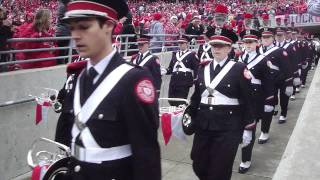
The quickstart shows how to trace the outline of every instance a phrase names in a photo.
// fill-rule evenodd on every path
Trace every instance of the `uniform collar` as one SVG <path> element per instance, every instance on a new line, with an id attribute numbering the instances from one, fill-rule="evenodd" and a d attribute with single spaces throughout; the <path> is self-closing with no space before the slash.
<path id="1" fill-rule="evenodd" d="M 146 51 L 146 52 L 142 54 L 143 56 L 143 58 L 147 56 L 146 55 L 150 52 L 148 51 Z M 141 52 L 139 54 L 141 55 Z"/>
<path id="2" fill-rule="evenodd" d="M 272 44 L 266 47 L 267 49 L 268 50 L 274 47 L 276 45 Z"/>
<path id="3" fill-rule="evenodd" d="M 95 65 L 92 65 L 90 61 L 88 61 L 87 68 L 87 72 L 89 72 L 89 70 L 91 67 L 95 67 L 93 68 L 97 71 L 98 75 L 101 75 L 108 65 L 112 58 L 116 52 L 116 49 L 113 49 L 113 51 L 102 59 L 100 62 Z"/>
<path id="4" fill-rule="evenodd" d="M 221 65 L 220 66 L 220 67 L 224 67 L 223 66 L 226 62 L 228 58 L 228 55 L 226 58 L 218 63 L 215 59 L 213 60 L 214 64 L 213 62 L 214 68 L 215 69 L 217 64 Z"/>
<path id="5" fill-rule="evenodd" d="M 180 52 L 182 52 L 184 54 L 189 51 L 188 50 L 187 48 L 185 51 L 180 50 Z"/>
<path id="6" fill-rule="evenodd" d="M 279 47 L 283 47 L 286 41 L 280 42 L 276 41 L 276 43 Z"/>

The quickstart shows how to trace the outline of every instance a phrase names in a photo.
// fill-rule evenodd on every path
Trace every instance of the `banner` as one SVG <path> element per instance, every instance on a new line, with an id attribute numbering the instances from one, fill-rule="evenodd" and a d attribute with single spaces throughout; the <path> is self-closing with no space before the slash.
<path id="1" fill-rule="evenodd" d="M 292 22 L 293 23 L 295 27 L 313 26 L 320 26 L 320 17 L 309 15 L 311 14 L 305 13 L 303 14 L 290 14 L 290 15 L 286 17 L 286 15 L 281 15 L 275 16 L 276 19 L 279 18 L 281 19 L 281 25 L 283 26 L 286 24 L 283 22 L 288 21 L 288 27 L 291 27 Z M 286 19 L 288 20 L 285 20 Z"/>

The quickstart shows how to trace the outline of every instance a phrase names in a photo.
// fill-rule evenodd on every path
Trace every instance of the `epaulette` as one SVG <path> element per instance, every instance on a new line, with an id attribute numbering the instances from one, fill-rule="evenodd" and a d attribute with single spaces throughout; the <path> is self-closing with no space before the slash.
<path id="1" fill-rule="evenodd" d="M 84 61 L 80 61 L 71 63 L 67 65 L 66 73 L 67 72 L 69 74 L 80 74 L 82 70 L 86 67 L 87 63 L 87 62 L 85 59 Z"/>
<path id="2" fill-rule="evenodd" d="M 210 60 L 206 60 L 201 62 L 200 63 L 199 65 L 201 66 L 205 66 L 207 65 L 212 61 Z"/>

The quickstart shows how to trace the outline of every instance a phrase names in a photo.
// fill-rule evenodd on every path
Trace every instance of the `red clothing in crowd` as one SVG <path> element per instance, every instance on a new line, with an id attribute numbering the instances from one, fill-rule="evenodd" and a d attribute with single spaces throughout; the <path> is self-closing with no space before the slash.
<path id="1" fill-rule="evenodd" d="M 29 49 L 48 48 L 52 48 L 54 43 L 50 42 L 22 42 L 17 45 L 19 49 Z M 36 32 L 34 28 L 30 25 L 25 31 L 21 32 L 20 37 L 29 38 L 37 38 L 48 37 L 52 37 L 49 33 L 45 32 Z M 20 64 L 21 68 L 26 69 L 47 67 L 56 65 L 56 60 L 47 60 L 49 61 L 44 61 L 28 63 L 22 63 Z M 55 57 L 54 53 L 51 51 L 43 51 L 39 52 L 29 52 L 23 53 L 24 59 L 24 60 L 33 59 L 44 58 Z"/>

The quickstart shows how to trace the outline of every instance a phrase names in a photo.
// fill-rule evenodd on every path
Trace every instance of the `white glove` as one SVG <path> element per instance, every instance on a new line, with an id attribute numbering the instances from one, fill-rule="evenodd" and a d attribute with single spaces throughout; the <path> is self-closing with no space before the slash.
<path id="1" fill-rule="evenodd" d="M 308 62 L 305 63 L 307 64 L 302 64 L 302 69 L 306 69 L 308 66 Z"/>
<path id="2" fill-rule="evenodd" d="M 264 112 L 272 112 L 274 109 L 274 107 L 270 105 L 264 105 Z"/>
<path id="3" fill-rule="evenodd" d="M 242 148 L 243 148 L 249 145 L 252 140 L 252 131 L 250 130 L 244 130 L 242 140 Z"/>
<path id="4" fill-rule="evenodd" d="M 301 84 L 301 81 L 299 77 L 298 78 L 294 78 L 293 83 L 294 86 L 297 86 Z"/>
<path id="5" fill-rule="evenodd" d="M 293 93 L 293 86 L 288 86 L 287 88 L 286 86 L 285 94 L 290 97 Z"/>
<path id="6" fill-rule="evenodd" d="M 162 67 L 161 68 L 161 75 L 165 75 L 167 72 L 166 68 Z"/>

